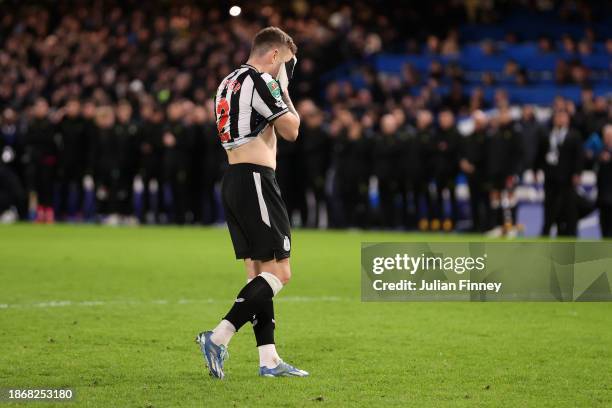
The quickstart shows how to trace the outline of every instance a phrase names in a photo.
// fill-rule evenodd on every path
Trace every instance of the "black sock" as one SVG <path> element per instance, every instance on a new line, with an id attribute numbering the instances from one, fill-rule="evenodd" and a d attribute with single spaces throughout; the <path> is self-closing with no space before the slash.
<path id="1" fill-rule="evenodd" d="M 265 302 L 264 307 L 254 316 L 253 323 L 253 329 L 258 347 L 267 344 L 274 344 L 274 332 L 275 328 L 273 300 L 271 299 Z"/>
<path id="2" fill-rule="evenodd" d="M 274 294 L 271 287 L 263 277 L 257 276 L 243 287 L 239 293 L 232 307 L 224 318 L 233 324 L 237 331 L 247 322 L 250 321 L 256 315 L 262 311 L 267 301 L 271 301 Z"/>

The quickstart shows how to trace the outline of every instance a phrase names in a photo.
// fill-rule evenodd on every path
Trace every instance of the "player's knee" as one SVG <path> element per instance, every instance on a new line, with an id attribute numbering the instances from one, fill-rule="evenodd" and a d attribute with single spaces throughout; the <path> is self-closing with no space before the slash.
<path id="1" fill-rule="evenodd" d="M 252 279 L 254 278 L 261 273 L 260 266 L 260 262 L 258 261 L 254 261 L 249 258 L 248 258 L 246 259 L 245 260 L 245 268 L 247 275 L 248 279 Z"/>
<path id="2" fill-rule="evenodd" d="M 286 268 L 288 269 L 282 271 L 280 274 L 279 279 L 282 283 L 284 285 L 285 285 L 290 281 L 291 277 L 291 273 L 290 268 Z"/>
<path id="3" fill-rule="evenodd" d="M 284 286 L 285 285 L 290 281 L 291 277 L 291 270 L 290 265 L 288 259 L 284 259 L 284 260 L 277 262 L 276 263 L 276 272 L 275 274 Z"/>

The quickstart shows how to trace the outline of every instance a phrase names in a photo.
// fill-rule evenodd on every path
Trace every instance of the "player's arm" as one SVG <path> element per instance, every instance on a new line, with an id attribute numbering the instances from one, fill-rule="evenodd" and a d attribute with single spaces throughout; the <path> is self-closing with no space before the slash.
<path id="1" fill-rule="evenodd" d="M 254 90 L 252 104 L 253 108 L 265 118 L 269 124 L 273 126 L 280 135 L 280 136 L 289 141 L 295 141 L 297 137 L 300 121 L 299 117 L 287 92 L 282 92 L 279 83 L 268 74 L 265 73 L 260 76 L 254 76 Z"/>
<path id="2" fill-rule="evenodd" d="M 298 138 L 298 132 L 300 124 L 300 118 L 289 96 L 288 92 L 283 92 L 282 99 L 289 111 L 278 117 L 274 122 L 274 127 L 283 139 L 293 142 Z"/>

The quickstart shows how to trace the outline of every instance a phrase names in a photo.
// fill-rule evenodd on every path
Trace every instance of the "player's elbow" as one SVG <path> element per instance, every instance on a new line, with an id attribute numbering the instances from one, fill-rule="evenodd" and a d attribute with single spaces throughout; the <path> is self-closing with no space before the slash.
<path id="1" fill-rule="evenodd" d="M 281 116 L 275 123 L 275 127 L 282 138 L 288 141 L 293 142 L 297 139 L 299 131 L 300 121 L 299 116 L 289 113 Z"/>
<path id="2" fill-rule="evenodd" d="M 286 135 L 284 135 L 285 139 L 291 142 L 295 142 L 297 140 L 299 133 L 299 127 L 296 126 L 294 129 L 289 129 Z"/>

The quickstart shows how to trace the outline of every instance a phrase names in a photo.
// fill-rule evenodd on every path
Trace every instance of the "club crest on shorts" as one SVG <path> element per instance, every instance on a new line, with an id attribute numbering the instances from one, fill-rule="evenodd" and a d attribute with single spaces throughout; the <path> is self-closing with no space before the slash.
<path id="1" fill-rule="evenodd" d="M 290 249 L 290 240 L 288 236 L 284 236 L 283 247 L 283 248 L 285 251 L 289 251 Z"/>

